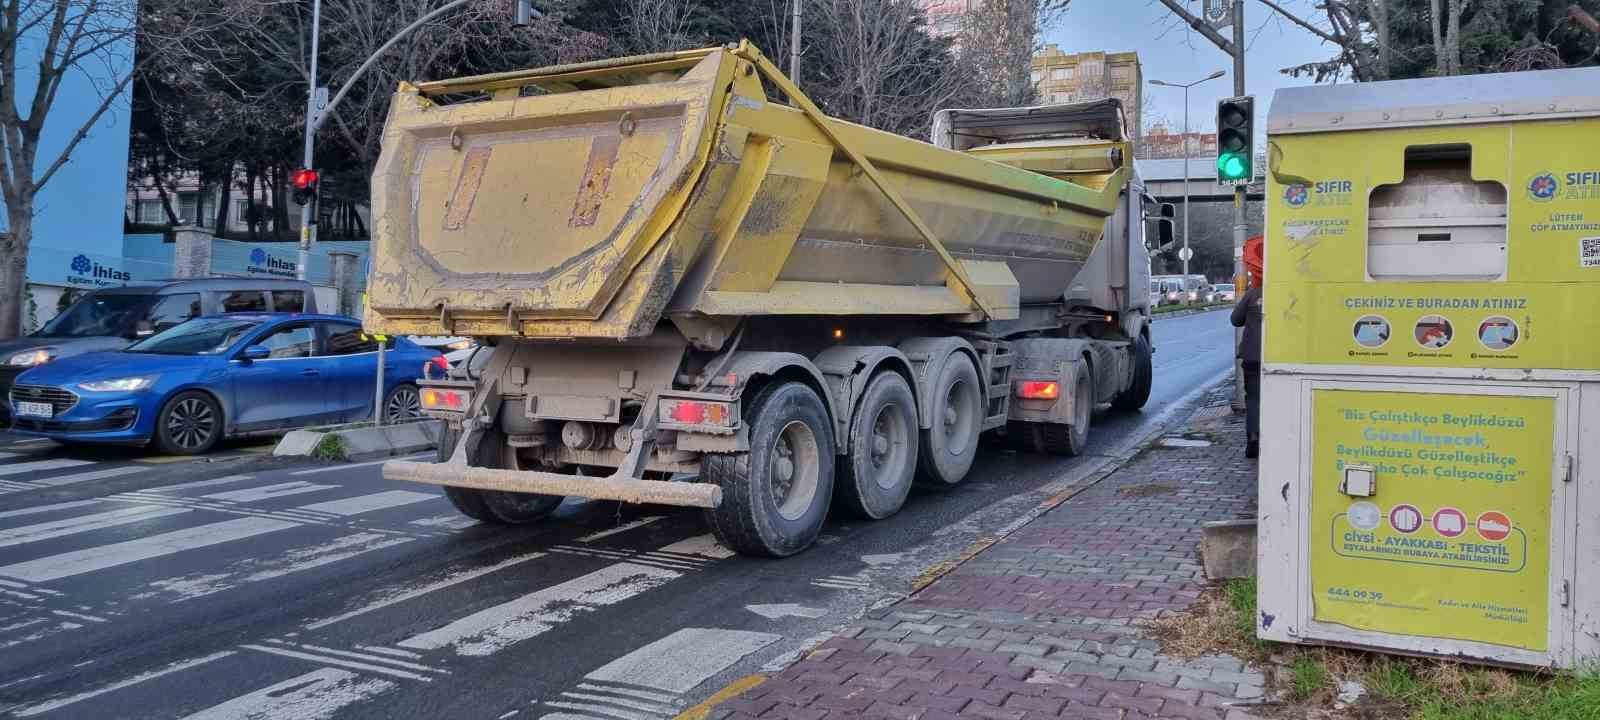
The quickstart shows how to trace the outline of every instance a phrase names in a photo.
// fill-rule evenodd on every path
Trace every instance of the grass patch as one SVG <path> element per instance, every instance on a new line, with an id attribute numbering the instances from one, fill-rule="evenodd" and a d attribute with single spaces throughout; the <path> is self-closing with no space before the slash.
<path id="1" fill-rule="evenodd" d="M 342 436 L 334 433 L 328 433 L 323 435 L 311 452 L 311 456 L 319 459 L 335 461 L 344 459 L 347 451 L 346 445 Z"/>
<path id="2" fill-rule="evenodd" d="M 1408 658 L 1354 650 L 1284 645 L 1256 640 L 1257 598 L 1255 578 L 1229 580 L 1207 590 L 1187 611 L 1157 619 L 1147 626 L 1162 643 L 1162 653 L 1182 659 L 1227 653 L 1264 669 L 1274 692 L 1284 701 L 1279 716 L 1363 720 L 1600 720 L 1600 673 L 1533 673 L 1473 666 L 1442 659 Z M 1341 684 L 1353 681 L 1363 686 L 1367 694 L 1348 708 L 1336 701 Z"/>

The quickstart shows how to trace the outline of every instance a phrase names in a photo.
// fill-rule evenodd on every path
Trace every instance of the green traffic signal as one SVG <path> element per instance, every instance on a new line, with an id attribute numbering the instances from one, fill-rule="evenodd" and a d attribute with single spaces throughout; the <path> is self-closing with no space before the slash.
<path id="1" fill-rule="evenodd" d="M 1238 180 L 1246 180 L 1250 178 L 1250 163 L 1247 157 L 1240 153 L 1220 154 L 1217 161 L 1219 178 L 1225 181 Z"/>

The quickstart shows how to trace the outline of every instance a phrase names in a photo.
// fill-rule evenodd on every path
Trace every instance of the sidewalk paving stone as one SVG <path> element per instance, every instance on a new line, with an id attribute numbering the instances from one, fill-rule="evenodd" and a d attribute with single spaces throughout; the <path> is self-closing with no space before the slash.
<path id="1" fill-rule="evenodd" d="M 710 718 L 824 720 L 865 717 L 935 720 L 946 718 L 1133 720 L 1140 718 L 1183 718 L 1191 720 L 1250 720 L 1266 679 L 1234 657 L 1222 656 L 1182 659 L 1167 657 L 1141 627 L 1149 620 L 1191 605 L 1207 584 L 1197 553 L 1203 522 L 1254 516 L 1255 465 L 1243 459 L 1243 418 L 1225 411 L 1231 387 L 1214 389 L 1187 429 L 1210 436 L 1208 447 L 1151 447 L 1096 484 L 1050 510 L 897 605 L 876 610 L 802 660 L 749 691 L 714 708 Z"/>

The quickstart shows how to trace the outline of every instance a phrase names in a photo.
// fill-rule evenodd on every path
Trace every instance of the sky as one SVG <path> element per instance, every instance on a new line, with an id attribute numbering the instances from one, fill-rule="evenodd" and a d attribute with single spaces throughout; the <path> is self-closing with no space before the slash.
<path id="1" fill-rule="evenodd" d="M 1175 83 L 1193 82 L 1219 69 L 1228 75 L 1196 86 L 1189 91 L 1190 130 L 1213 130 L 1216 100 L 1233 95 L 1232 60 L 1208 40 L 1178 22 L 1172 12 L 1155 0 L 1072 0 L 1064 17 L 1045 33 L 1044 42 L 1057 44 L 1064 53 L 1092 51 L 1138 52 L 1145 80 L 1144 103 L 1169 121 L 1174 132 L 1181 130 L 1183 121 L 1183 90 L 1149 85 L 1152 78 Z M 1334 48 L 1302 28 L 1276 18 L 1270 9 L 1257 2 L 1246 2 L 1246 93 L 1257 97 L 1257 128 L 1263 129 L 1272 94 L 1277 88 L 1310 84 L 1310 77 L 1293 78 L 1278 72 L 1282 68 L 1330 58 Z M 1309 11 L 1313 0 L 1289 0 L 1282 5 L 1293 10 Z M 1188 1 L 1192 13 L 1199 16 L 1201 3 L 1197 0 Z M 1231 38 L 1231 28 L 1221 32 Z"/>

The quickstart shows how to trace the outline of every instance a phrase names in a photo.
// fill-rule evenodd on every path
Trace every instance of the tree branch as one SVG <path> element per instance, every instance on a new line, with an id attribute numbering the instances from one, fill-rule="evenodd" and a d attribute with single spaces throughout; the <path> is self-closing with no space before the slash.
<path id="1" fill-rule="evenodd" d="M 1236 51 L 1232 42 L 1224 37 L 1202 19 L 1190 13 L 1175 0 L 1158 0 L 1197 32 L 1214 44 L 1226 54 L 1234 55 Z"/>
<path id="2" fill-rule="evenodd" d="M 1347 43 L 1340 38 L 1329 33 L 1290 12 L 1272 0 L 1259 0 L 1259 2 L 1291 22 L 1303 28 L 1328 42 L 1344 47 Z"/>

